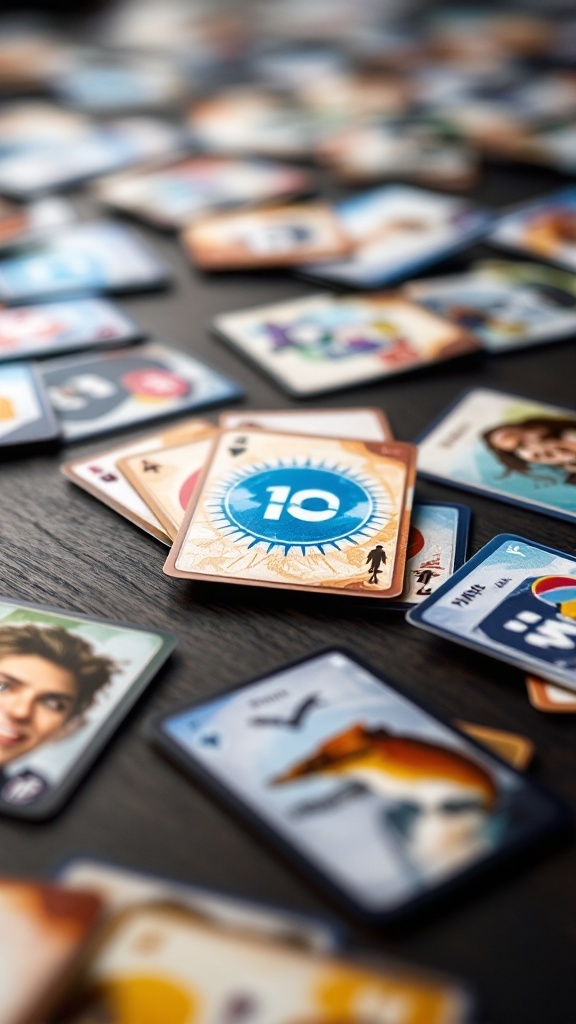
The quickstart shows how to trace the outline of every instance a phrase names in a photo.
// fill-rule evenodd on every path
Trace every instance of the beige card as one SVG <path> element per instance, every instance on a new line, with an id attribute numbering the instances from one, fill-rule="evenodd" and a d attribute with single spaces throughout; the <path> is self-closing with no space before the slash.
<path id="1" fill-rule="evenodd" d="M 209 454 L 217 428 L 211 426 L 198 432 L 198 437 L 183 444 L 154 451 L 148 451 L 119 460 L 117 464 L 120 471 L 158 518 L 171 540 L 175 538 L 185 511 L 192 497 Z"/>
<path id="2" fill-rule="evenodd" d="M 244 410 L 222 413 L 219 418 L 219 426 L 223 429 L 234 429 L 255 427 L 298 434 L 346 438 L 353 440 L 376 441 L 387 441 L 393 439 L 393 434 L 386 415 L 379 408 L 365 407 L 339 409 L 273 410 Z"/>

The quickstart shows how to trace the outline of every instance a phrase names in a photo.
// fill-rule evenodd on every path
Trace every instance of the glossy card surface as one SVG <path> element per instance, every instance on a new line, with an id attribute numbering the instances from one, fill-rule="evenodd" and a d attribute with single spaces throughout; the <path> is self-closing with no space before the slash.
<path id="1" fill-rule="evenodd" d="M 514 535 L 500 534 L 483 548 L 421 606 L 410 611 L 407 618 L 411 623 L 497 658 L 576 691 L 576 558 L 567 554 Z"/>
<path id="2" fill-rule="evenodd" d="M 367 297 L 320 294 L 241 312 L 221 314 L 212 323 L 219 336 L 228 341 L 268 373 L 289 393 L 300 397 L 350 387 L 477 350 L 480 346 L 476 338 L 467 331 L 400 294 L 388 294 Z"/>
<path id="3" fill-rule="evenodd" d="M 413 507 L 408 541 L 404 588 L 399 600 L 390 602 L 386 607 L 407 611 L 412 605 L 421 603 L 465 562 L 471 514 L 468 506 L 451 504 L 415 502 Z"/>
<path id="4" fill-rule="evenodd" d="M 116 350 L 108 355 L 81 356 L 52 362 L 41 371 L 52 403 L 61 423 L 63 436 L 66 441 L 75 441 L 181 412 L 187 412 L 238 397 L 243 393 L 237 383 L 185 353 L 163 344 L 151 343 L 133 349 Z"/>
<path id="5" fill-rule="evenodd" d="M 489 495 L 495 498 L 572 521 L 576 520 L 576 410 L 565 410 L 529 399 L 483 388 L 464 393 L 418 440 L 418 470 L 424 476 Z"/>
<path id="6" fill-rule="evenodd" d="M 415 460 L 414 446 L 397 442 L 375 443 L 248 430 L 223 432 L 216 443 L 195 501 L 189 508 L 164 569 L 170 575 L 253 585 L 264 585 L 366 597 L 396 596 L 402 589 Z"/>
<path id="7" fill-rule="evenodd" d="M 129 316 L 108 300 L 97 298 L 85 298 L 72 300 L 0 308 L 0 361 L 24 357 L 41 357 L 87 348 L 98 348 L 120 343 L 132 342 L 143 336 L 143 330 Z"/>
<path id="8" fill-rule="evenodd" d="M 249 820 L 359 914 L 385 921 L 440 893 L 442 889 L 506 853 L 511 854 L 560 822 L 556 803 L 507 766 L 420 706 L 343 650 L 325 651 L 209 700 L 163 716 L 152 726 L 152 738 L 176 761 Z"/>
<path id="9" fill-rule="evenodd" d="M 60 429 L 48 398 L 42 379 L 34 365 L 26 362 L 15 362 L 5 365 L 0 365 L 0 454 L 16 450 L 18 446 L 26 447 L 53 443 L 60 437 Z"/>

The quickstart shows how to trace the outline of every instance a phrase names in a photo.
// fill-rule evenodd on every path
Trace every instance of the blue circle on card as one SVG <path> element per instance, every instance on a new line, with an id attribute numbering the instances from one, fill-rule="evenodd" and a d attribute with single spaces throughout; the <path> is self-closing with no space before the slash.
<path id="1" fill-rule="evenodd" d="M 306 466 L 281 466 L 257 471 L 234 482 L 225 495 L 223 503 L 226 516 L 231 523 L 254 540 L 282 545 L 287 549 L 292 546 L 310 546 L 336 543 L 352 536 L 368 523 L 374 511 L 374 500 L 369 492 L 360 482 L 336 470 Z"/>

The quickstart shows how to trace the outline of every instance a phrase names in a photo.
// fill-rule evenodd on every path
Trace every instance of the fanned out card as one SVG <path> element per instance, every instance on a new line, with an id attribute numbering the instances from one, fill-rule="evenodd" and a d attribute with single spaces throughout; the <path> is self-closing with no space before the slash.
<path id="1" fill-rule="evenodd" d="M 395 597 L 402 592 L 415 469 L 415 448 L 402 442 L 378 443 L 280 433 L 261 430 L 222 431 L 166 563 L 166 574 L 180 577 L 362 597 Z"/>
<path id="2" fill-rule="evenodd" d="M 204 432 L 184 443 L 155 451 L 148 451 L 120 459 L 116 464 L 120 471 L 157 517 L 172 541 L 176 536 L 186 509 L 192 499 L 213 444 L 218 429 L 209 424 Z"/>
<path id="3" fill-rule="evenodd" d="M 198 410 L 227 400 L 231 401 L 243 395 L 238 383 L 182 351 L 161 343 L 148 343 L 133 349 L 119 349 L 107 354 L 94 354 L 54 360 L 41 369 L 50 399 L 60 421 L 64 440 L 68 442 L 84 439 L 176 414 Z"/>
<path id="4" fill-rule="evenodd" d="M 518 667 L 576 692 L 576 557 L 515 535 L 502 534 L 495 537 L 422 604 L 408 612 L 408 621 L 426 630 Z"/>
<path id="5" fill-rule="evenodd" d="M 145 452 L 155 453 L 166 447 L 183 443 L 210 428 L 211 424 L 204 419 L 184 420 L 176 426 L 163 432 L 147 435 L 139 440 L 80 459 L 67 462 L 60 467 L 62 473 L 75 484 L 152 536 L 169 546 L 172 541 L 155 515 L 116 467 L 119 460 Z"/>
<path id="6" fill-rule="evenodd" d="M 21 454 L 26 451 L 54 445 L 60 437 L 61 430 L 53 411 L 42 378 L 34 364 L 25 362 L 14 362 L 6 365 L 0 365 L 0 458 L 8 455 Z"/>
<path id="7" fill-rule="evenodd" d="M 238 312 L 220 314 L 213 322 L 213 327 L 219 337 L 231 344 L 265 371 L 289 394 L 302 397 L 333 391 L 384 378 L 479 350 L 480 342 L 469 331 L 397 292 L 370 296 L 319 294 Z"/>
<path id="8" fill-rule="evenodd" d="M 272 410 L 240 410 L 236 412 L 227 411 L 219 415 L 219 426 L 223 429 L 237 430 L 256 427 L 276 431 L 285 431 L 289 433 L 346 438 L 354 440 L 373 441 L 387 441 L 393 439 L 393 434 L 386 415 L 379 408 L 361 407 L 347 407 L 342 409 L 316 409 L 296 410 L 292 409 Z"/>
<path id="9" fill-rule="evenodd" d="M 466 392 L 434 422 L 418 440 L 418 470 L 423 476 L 574 522 L 576 518 L 576 410 L 563 409 L 523 397 L 482 388 Z"/>
<path id="10" fill-rule="evenodd" d="M 471 514 L 468 506 L 435 502 L 415 502 L 413 507 L 407 549 L 404 588 L 399 599 L 386 603 L 386 609 L 405 611 L 421 603 L 465 562 L 467 549 Z"/>

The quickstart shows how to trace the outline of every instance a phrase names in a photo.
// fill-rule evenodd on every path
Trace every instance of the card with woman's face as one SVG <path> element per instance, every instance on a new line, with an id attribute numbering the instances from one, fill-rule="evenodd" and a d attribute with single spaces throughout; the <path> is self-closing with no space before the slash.
<path id="1" fill-rule="evenodd" d="M 418 468 L 422 475 L 469 490 L 488 494 L 495 498 L 571 521 L 576 520 L 576 412 L 552 406 L 518 396 L 482 388 L 466 393 L 434 423 L 418 441 Z"/>
<path id="2" fill-rule="evenodd" d="M 71 613 L 0 599 L 0 813 L 42 819 L 58 810 L 175 646 L 175 638 L 171 634 L 128 626 Z"/>

